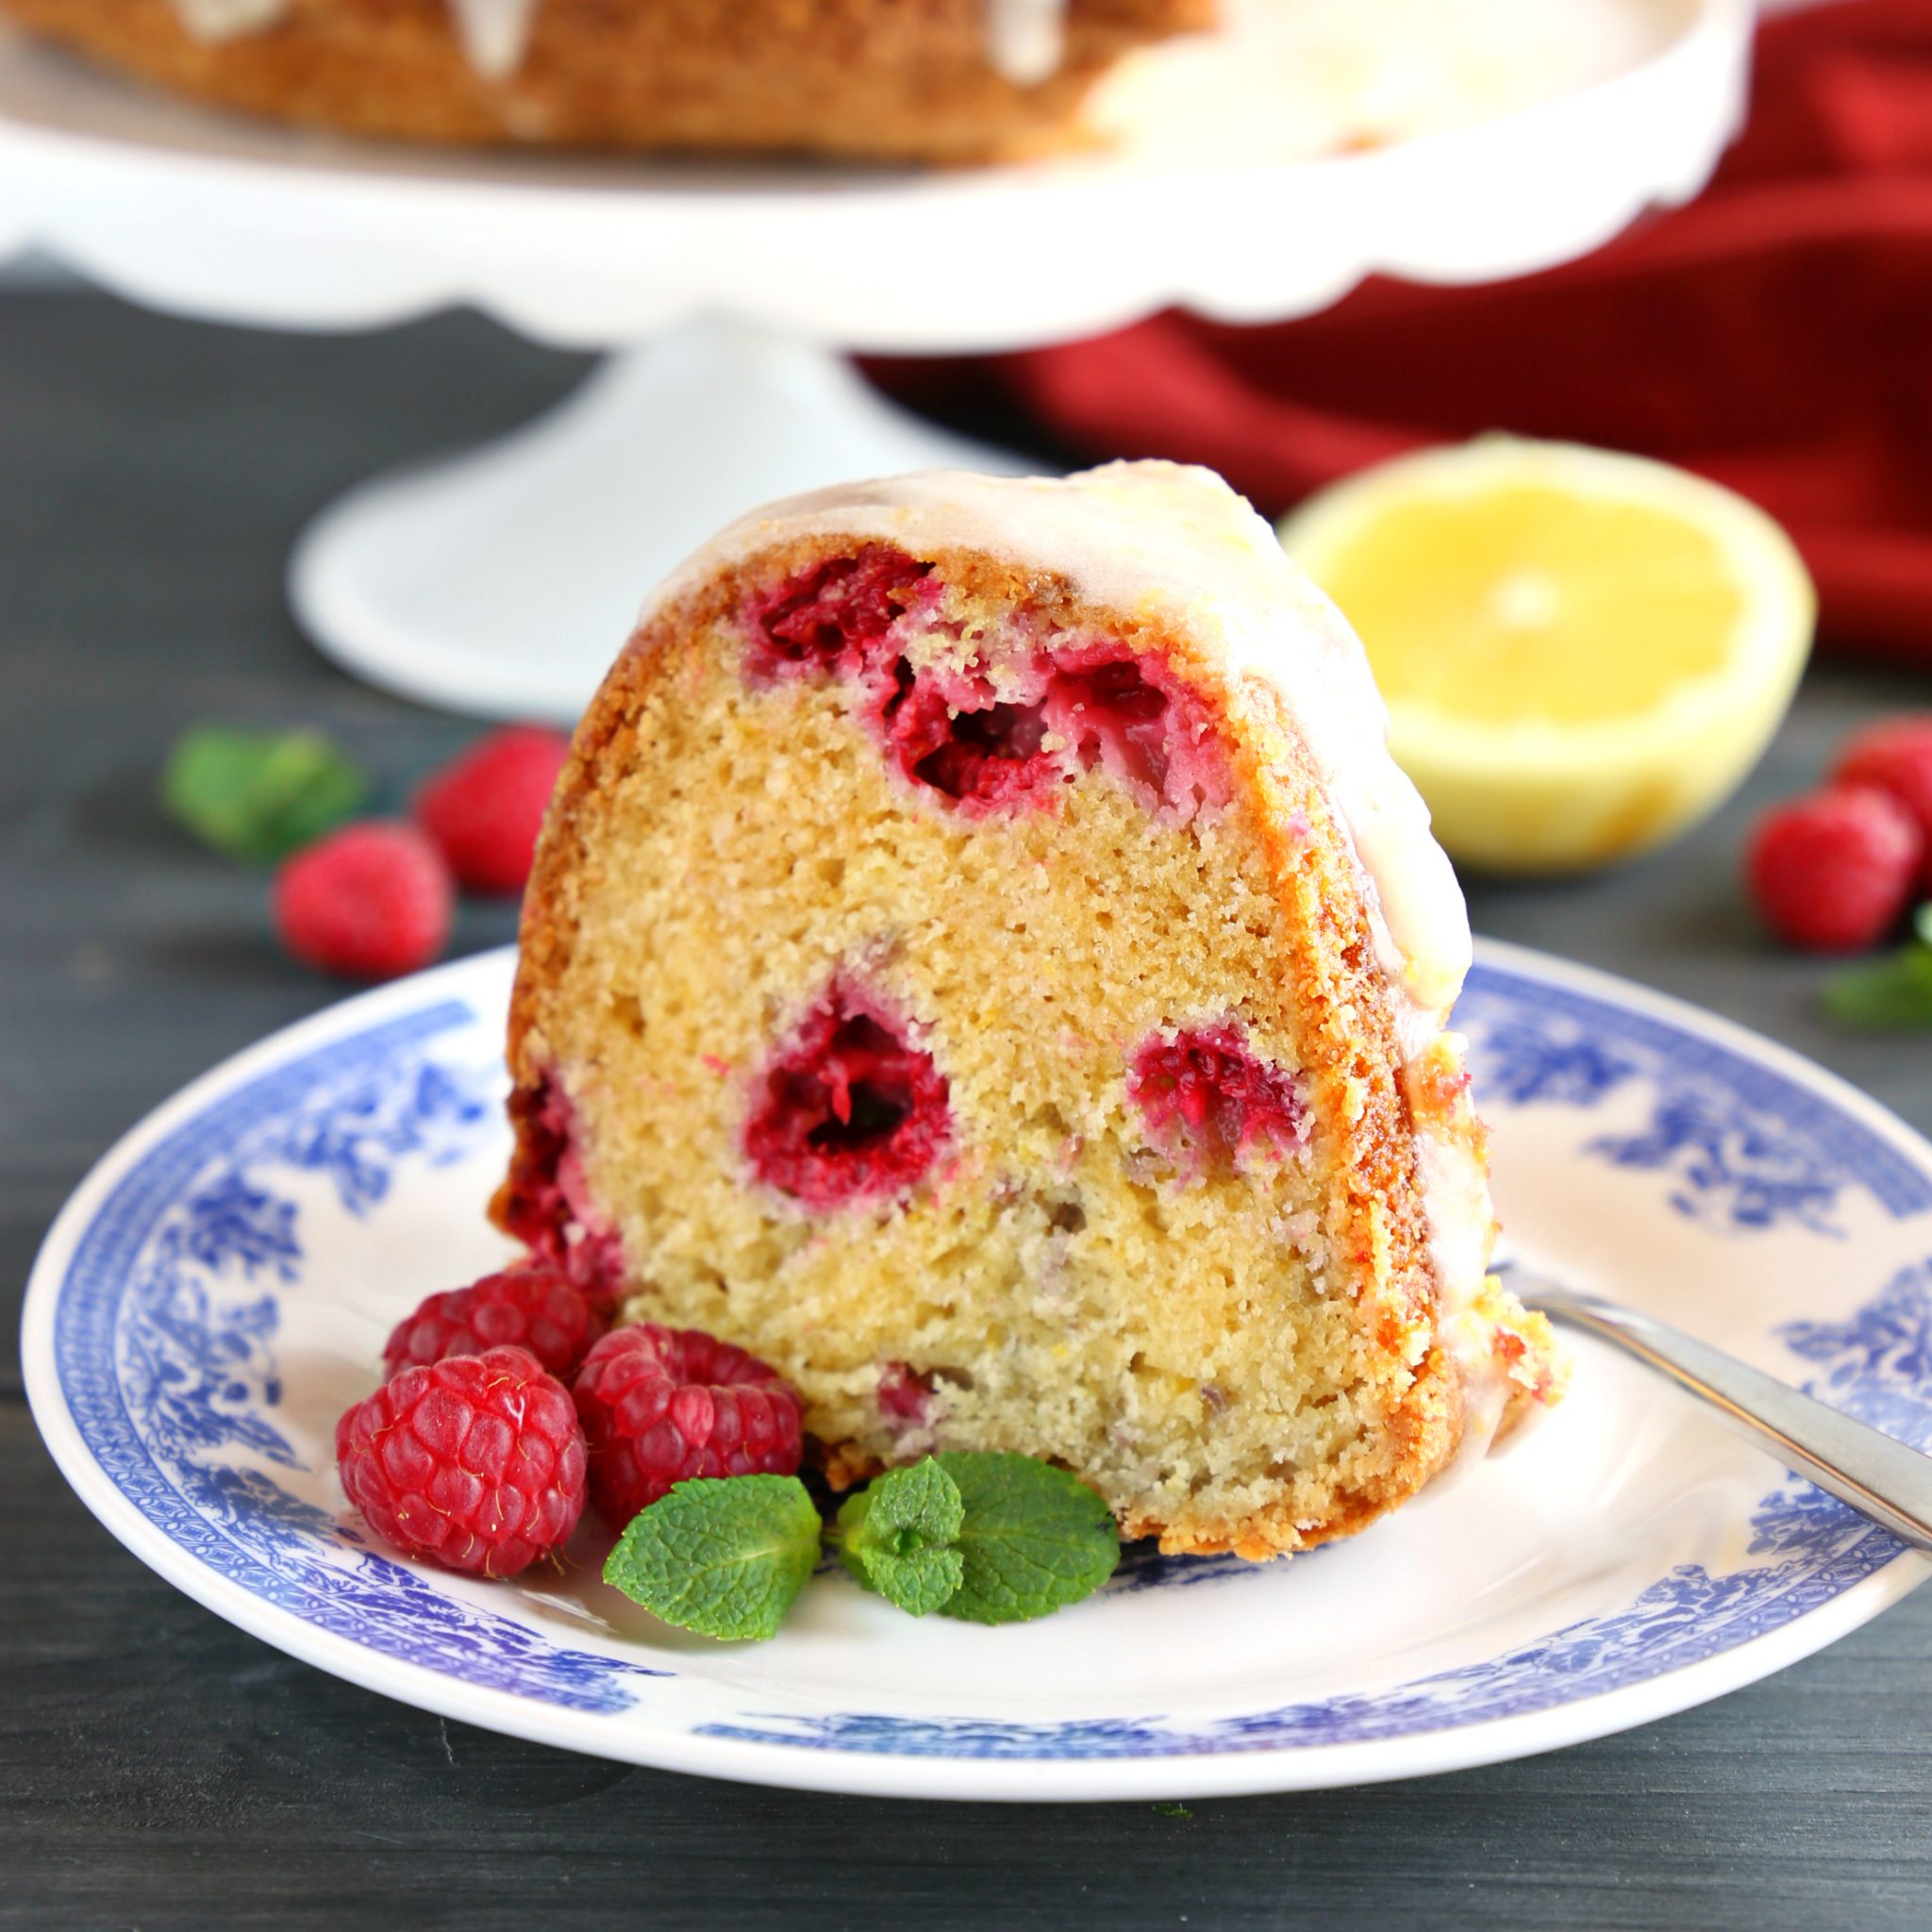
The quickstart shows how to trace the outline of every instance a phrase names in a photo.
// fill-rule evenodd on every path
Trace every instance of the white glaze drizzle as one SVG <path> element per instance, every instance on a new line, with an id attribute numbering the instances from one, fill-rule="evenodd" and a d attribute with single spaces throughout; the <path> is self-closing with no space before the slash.
<path id="1" fill-rule="evenodd" d="M 480 78 L 505 80 L 520 66 L 527 46 L 534 16 L 541 0 L 445 0 L 467 60 Z M 170 0 L 186 32 L 200 41 L 215 42 L 270 29 L 288 15 L 290 0 Z"/>
<path id="2" fill-rule="evenodd" d="M 1018 86 L 1037 86 L 1058 69 L 1064 53 L 1066 0 L 986 0 L 988 59 L 999 74 Z M 447 0 L 466 58 L 478 76 L 495 81 L 509 78 L 523 62 L 539 0 Z M 265 30 L 286 17 L 291 0 L 170 0 L 185 29 L 194 38 L 210 43 Z"/>
<path id="3" fill-rule="evenodd" d="M 526 50 L 537 7 L 541 0 L 447 0 L 455 17 L 458 34 L 471 67 L 480 78 L 501 81 L 509 78 L 520 66 Z"/>
<path id="4" fill-rule="evenodd" d="M 184 28 L 192 37 L 209 43 L 264 31 L 281 19 L 288 10 L 289 0 L 171 0 Z"/>
<path id="5" fill-rule="evenodd" d="M 1018 86 L 1034 87 L 1050 78 L 1059 68 L 1064 55 L 1067 0 L 987 0 L 987 43 L 989 63 L 1004 77 Z"/>

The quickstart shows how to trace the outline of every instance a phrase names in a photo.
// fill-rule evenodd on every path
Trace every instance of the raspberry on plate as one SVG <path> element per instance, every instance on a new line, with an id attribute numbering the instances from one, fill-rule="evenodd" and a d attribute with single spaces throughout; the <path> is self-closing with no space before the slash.
<path id="1" fill-rule="evenodd" d="M 1867 949 L 1884 940 L 1907 907 L 1924 855 L 1924 840 L 1909 814 L 1890 793 L 1870 787 L 1838 785 L 1774 807 L 1759 820 L 1747 851 L 1747 875 L 1757 908 L 1772 929 L 1790 943 L 1810 950 L 1845 952 Z"/>
<path id="2" fill-rule="evenodd" d="M 769 1367 L 740 1349 L 696 1330 L 675 1330 L 649 1323 L 614 1331 L 593 1345 L 575 1382 L 575 1396 L 590 1456 L 591 1494 L 613 1526 L 620 1528 L 686 1478 L 797 1473 L 802 1453 L 801 1410 L 796 1393 Z"/>
<path id="3" fill-rule="evenodd" d="M 400 822 L 366 821 L 342 827 L 292 856 L 278 869 L 274 885 L 274 921 L 284 946 L 297 959 L 329 973 L 360 979 L 384 980 L 433 964 L 446 944 L 453 913 L 453 891 L 448 872 L 434 846 L 415 828 Z"/>
<path id="4" fill-rule="evenodd" d="M 404 1370 L 456 1356 L 479 1354 L 498 1346 L 520 1346 L 531 1352 L 548 1374 L 568 1379 L 607 1325 L 583 1291 L 560 1270 L 541 1262 L 523 1262 L 458 1290 L 432 1294 L 392 1329 L 383 1352 L 389 1379 Z"/>
<path id="5" fill-rule="evenodd" d="M 475 892 L 511 896 L 520 892 L 527 880 L 545 811 L 570 746 L 562 733 L 533 726 L 512 726 L 491 733 L 432 776 L 416 795 L 414 813 L 463 886 Z"/>
<path id="6" fill-rule="evenodd" d="M 343 1490 L 375 1532 L 398 1550 L 453 1570 L 501 1578 L 513 1575 L 566 1541 L 580 1518 L 586 1496 L 586 1446 L 568 1391 L 524 1348 L 505 1347 L 405 1369 L 368 1398 L 346 1410 L 337 1424 L 336 1452 Z"/>
<path id="7" fill-rule="evenodd" d="M 1834 785 L 1872 787 L 1888 793 L 1910 816 L 1926 844 L 1932 847 L 1932 714 L 1919 713 L 1886 719 L 1855 734 L 1842 748 L 1831 774 Z"/>

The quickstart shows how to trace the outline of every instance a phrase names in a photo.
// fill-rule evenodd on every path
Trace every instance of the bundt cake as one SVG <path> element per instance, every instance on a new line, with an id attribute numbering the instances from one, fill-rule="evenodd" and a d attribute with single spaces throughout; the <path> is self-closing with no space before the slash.
<path id="1" fill-rule="evenodd" d="M 468 143 L 508 142 L 618 149 L 779 150 L 958 163 L 1034 152 L 1082 141 L 1081 106 L 1096 80 L 1131 49 L 1213 23 L 1214 0 L 0 0 L 4 16 L 121 69 L 212 102 L 357 133 Z"/>
<path id="2" fill-rule="evenodd" d="M 1417 795 L 1386 756 L 1383 710 L 1356 639 L 1244 502 L 1205 470 L 1133 462 L 1051 481 L 937 473 L 835 489 L 774 506 L 735 524 L 659 589 L 578 728 L 527 890 L 509 1031 L 514 1159 L 494 1208 L 503 1228 L 641 1319 L 709 1331 L 774 1365 L 799 1390 L 814 1451 L 836 1487 L 934 1449 L 1015 1450 L 1058 1460 L 1102 1492 L 1128 1535 L 1158 1535 L 1165 1549 L 1269 1557 L 1357 1530 L 1557 1391 L 1550 1332 L 1485 1276 L 1492 1216 L 1458 1039 L 1442 1028 L 1470 958 L 1463 902 Z"/>

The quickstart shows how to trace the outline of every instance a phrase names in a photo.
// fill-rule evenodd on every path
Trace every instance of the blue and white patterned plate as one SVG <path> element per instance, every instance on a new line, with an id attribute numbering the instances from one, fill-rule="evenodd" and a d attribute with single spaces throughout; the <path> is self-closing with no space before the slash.
<path id="1" fill-rule="evenodd" d="M 1573 1395 L 1522 1444 L 1349 1542 L 1268 1568 L 1132 1552 L 1104 1594 L 1037 1624 L 998 1629 L 901 1616 L 834 1572 L 813 1584 L 770 1645 L 723 1647 L 662 1627 L 597 1581 L 602 1544 L 587 1525 L 565 1577 L 494 1586 L 408 1566 L 375 1545 L 342 1502 L 330 1461 L 335 1416 L 371 1388 L 387 1327 L 424 1293 L 488 1269 L 503 1252 L 481 1212 L 506 1156 L 499 1049 L 511 957 L 472 958 L 345 1004 L 267 1041 L 200 1080 L 129 1135 L 84 1183 L 49 1235 L 31 1281 L 23 1333 L 28 1389 L 45 1440 L 80 1496 L 136 1555 L 210 1608 L 275 1645 L 351 1680 L 460 1720 L 613 1757 L 748 1780 L 873 1793 L 1012 1799 L 1162 1797 L 1349 1784 L 1493 1761 L 1590 1738 L 1686 1707 L 1806 1656 L 1894 1602 L 1927 1574 L 1897 1542 L 1733 1439 L 1673 1391 L 1610 1353 L 1581 1343 Z M 1493 1141 L 1496 1194 L 1512 1250 L 1574 1281 L 1654 1310 L 1922 1446 L 1932 1447 L 1932 1148 L 1871 1102 L 1796 1058 L 1704 1014 L 1537 955 L 1488 945 L 1460 1008 Z"/>

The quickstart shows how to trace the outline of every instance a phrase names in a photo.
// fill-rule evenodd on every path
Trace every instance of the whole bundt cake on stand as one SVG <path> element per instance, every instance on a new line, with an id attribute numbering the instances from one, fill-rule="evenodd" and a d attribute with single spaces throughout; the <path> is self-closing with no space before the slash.
<path id="1" fill-rule="evenodd" d="M 1212 0 L 0 0 L 0 14 L 110 65 L 209 102 L 346 132 L 436 142 L 616 149 L 762 150 L 944 162 L 984 161 L 1082 142 L 1081 107 L 1097 80 L 1129 51 L 1215 22 Z"/>

